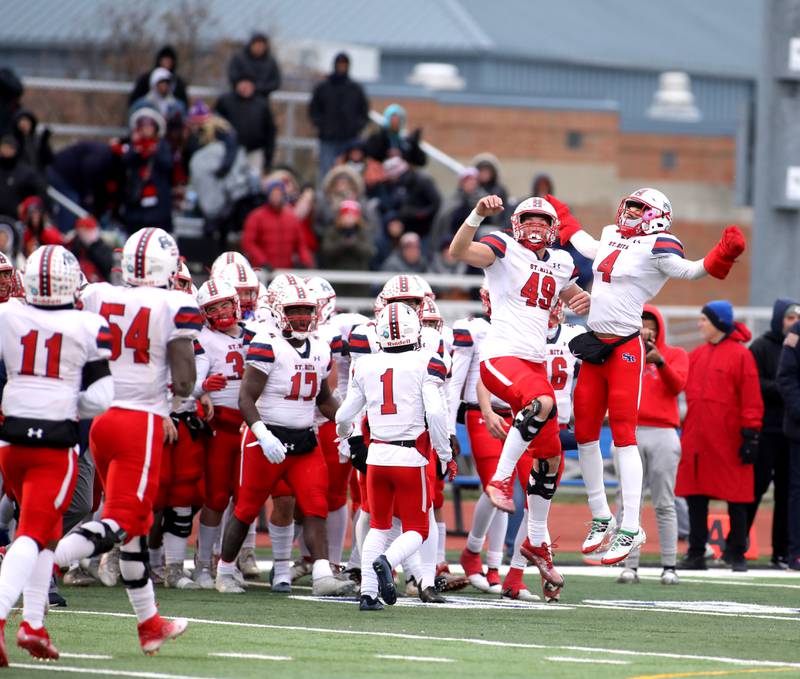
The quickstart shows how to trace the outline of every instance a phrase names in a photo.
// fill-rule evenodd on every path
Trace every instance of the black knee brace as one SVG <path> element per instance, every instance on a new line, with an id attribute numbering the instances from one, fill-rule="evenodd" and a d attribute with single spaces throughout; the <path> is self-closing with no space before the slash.
<path id="1" fill-rule="evenodd" d="M 181 538 L 189 538 L 191 534 L 193 514 L 191 512 L 187 515 L 180 515 L 175 512 L 174 508 L 168 507 L 163 510 L 163 528 L 165 532 Z"/>
<path id="2" fill-rule="evenodd" d="M 150 579 L 150 575 L 149 554 L 147 549 L 146 538 L 143 536 L 133 539 L 138 541 L 139 550 L 135 552 L 120 551 L 120 562 L 139 562 L 143 564 L 144 572 L 142 578 L 128 579 L 123 575 L 124 568 L 120 568 L 120 578 L 127 589 L 135 589 L 145 587 Z"/>
<path id="3" fill-rule="evenodd" d="M 537 399 L 534 399 L 529 406 L 518 412 L 514 419 L 514 426 L 519 430 L 524 441 L 530 441 L 534 438 L 550 419 L 553 419 L 557 415 L 555 403 L 553 405 L 547 418 L 543 421 L 538 421 L 533 418 L 538 415 L 542 408 L 541 402 Z"/>
<path id="4" fill-rule="evenodd" d="M 93 557 L 110 551 L 116 544 L 120 543 L 125 539 L 126 535 L 125 531 L 121 529 L 114 531 L 105 521 L 99 521 L 104 531 L 103 535 L 83 527 L 78 528 L 76 532 L 84 537 L 94 545 L 94 549 L 90 557 Z"/>
<path id="5" fill-rule="evenodd" d="M 559 479 L 558 466 L 554 474 L 549 474 L 549 463 L 545 460 L 538 460 L 540 469 L 537 469 L 535 464 L 531 471 L 527 488 L 527 495 L 536 495 L 548 500 L 552 499 L 556 491 Z"/>

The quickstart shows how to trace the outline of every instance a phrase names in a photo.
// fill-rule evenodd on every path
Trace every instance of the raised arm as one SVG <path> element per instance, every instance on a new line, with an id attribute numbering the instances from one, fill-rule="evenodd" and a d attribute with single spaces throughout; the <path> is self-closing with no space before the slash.
<path id="1" fill-rule="evenodd" d="M 600 245 L 599 241 L 583 230 L 580 224 L 572 214 L 567 204 L 563 203 L 553 196 L 549 194 L 544 198 L 552 204 L 556 211 L 560 222 L 559 231 L 559 239 L 562 246 L 570 242 L 580 254 L 592 260 L 595 258 Z"/>
<path id="2" fill-rule="evenodd" d="M 487 268 L 495 263 L 496 257 L 490 246 L 473 241 L 475 232 L 485 218 L 502 213 L 504 209 L 502 199 L 494 194 L 480 199 L 471 213 L 462 224 L 452 239 L 449 249 L 450 254 L 453 258 L 479 268 Z"/>

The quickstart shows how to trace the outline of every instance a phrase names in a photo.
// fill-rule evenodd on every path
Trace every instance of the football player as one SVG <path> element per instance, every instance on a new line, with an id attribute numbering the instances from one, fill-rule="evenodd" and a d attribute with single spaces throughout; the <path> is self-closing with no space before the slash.
<path id="1" fill-rule="evenodd" d="M 234 263 L 224 266 L 219 272 L 218 276 L 226 280 L 235 287 L 238 295 L 242 318 L 246 321 L 254 319 L 258 297 L 260 284 L 254 271 L 248 266 L 238 263 Z"/>

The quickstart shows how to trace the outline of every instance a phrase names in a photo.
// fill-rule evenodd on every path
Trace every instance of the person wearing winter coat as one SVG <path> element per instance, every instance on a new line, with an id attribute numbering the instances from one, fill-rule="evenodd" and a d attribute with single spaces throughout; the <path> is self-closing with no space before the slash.
<path id="1" fill-rule="evenodd" d="M 759 444 L 758 459 L 754 467 L 754 502 L 748 506 L 748 532 L 754 521 L 761 499 L 769 487 L 770 483 L 774 484 L 774 504 L 772 528 L 772 551 L 771 564 L 774 568 L 785 569 L 788 564 L 788 498 L 790 442 L 783 432 L 784 412 L 783 398 L 777 380 L 777 373 L 783 342 L 790 327 L 800 319 L 800 303 L 786 299 L 778 299 L 774 303 L 770 329 L 752 342 L 749 348 L 755 359 L 758 371 L 765 411 Z"/>
<path id="2" fill-rule="evenodd" d="M 168 124 L 179 123 L 187 117 L 187 107 L 184 102 L 176 97 L 174 93 L 175 86 L 173 73 L 166 68 L 156 67 L 150 74 L 150 87 L 148 93 L 134 102 L 129 108 L 129 117 L 140 109 L 149 108 L 156 110 Z"/>
<path id="3" fill-rule="evenodd" d="M 502 213 L 486 219 L 484 223 L 505 227 L 509 223 L 510 217 L 515 206 L 511 204 L 507 188 L 500 180 L 500 166 L 499 159 L 493 154 L 489 152 L 482 152 L 472 158 L 470 165 L 478 170 L 478 183 L 484 195 L 498 195 L 503 201 L 504 209 Z"/>
<path id="4" fill-rule="evenodd" d="M 358 202 L 361 210 L 361 217 L 367 231 L 373 239 L 378 230 L 380 219 L 378 212 L 372 201 L 368 200 L 365 191 L 364 181 L 361 175 L 349 164 L 334 165 L 325 176 L 315 201 L 314 220 L 314 229 L 317 234 L 322 235 L 332 227 L 337 219 L 342 202 L 348 200 Z"/>
<path id="5" fill-rule="evenodd" d="M 178 63 L 178 57 L 175 48 L 171 45 L 164 45 L 157 52 L 153 69 L 144 72 L 137 79 L 133 88 L 128 97 L 129 108 L 135 102 L 148 94 L 151 88 L 151 75 L 156 68 L 162 68 L 168 70 L 172 75 L 173 88 L 172 92 L 175 98 L 182 102 L 188 110 L 189 105 L 186 81 L 177 73 Z"/>
<path id="6" fill-rule="evenodd" d="M 259 32 L 254 32 L 246 46 L 231 58 L 228 68 L 228 77 L 232 88 L 243 78 L 253 78 L 256 93 L 266 98 L 274 91 L 280 88 L 281 82 L 281 75 L 279 66 L 271 52 L 270 38 L 266 34 Z"/>
<path id="7" fill-rule="evenodd" d="M 441 204 L 441 196 L 434 182 L 427 174 L 412 167 L 399 157 L 393 157 L 384 162 L 384 170 L 386 179 L 378 189 L 380 208 L 386 223 L 390 214 L 402 223 L 404 232 L 413 231 L 423 239 L 430 233 L 434 219 Z M 392 239 L 401 234 L 388 234 Z"/>
<path id="8" fill-rule="evenodd" d="M 15 114 L 13 123 L 15 132 L 20 144 L 20 157 L 43 177 L 49 164 L 53 161 L 54 155 L 50 144 L 51 130 L 46 127 L 39 126 L 39 121 L 35 114 L 28 109 L 22 108 Z"/>
<path id="9" fill-rule="evenodd" d="M 20 156 L 19 142 L 15 135 L 7 133 L 0 138 L 0 215 L 15 217 L 18 212 L 18 207 L 25 198 L 35 195 L 43 196 L 45 189 L 42 179 L 31 166 L 26 163 Z"/>
<path id="10" fill-rule="evenodd" d="M 340 270 L 367 270 L 375 252 L 375 248 L 369 228 L 363 218 L 360 204 L 354 200 L 344 200 L 340 202 L 336 221 L 323 232 L 320 248 L 320 266 L 325 269 Z M 343 296 L 368 296 L 371 289 L 369 285 L 347 284 L 337 284 L 337 293 Z"/>
<path id="11" fill-rule="evenodd" d="M 51 222 L 45 208 L 43 200 L 38 196 L 30 196 L 20 203 L 18 214 L 22 232 L 23 254 L 27 259 L 40 245 L 63 245 L 64 241 L 62 234 Z"/>
<path id="12" fill-rule="evenodd" d="M 420 147 L 421 129 L 417 128 L 409 134 L 406 129 L 407 114 L 404 108 L 398 104 L 391 104 L 384 111 L 384 119 L 381 127 L 367 138 L 365 144 L 366 156 L 382 163 L 388 158 L 394 156 L 402 157 L 408 163 L 415 166 L 424 166 L 427 162 L 427 153 Z"/>
<path id="13" fill-rule="evenodd" d="M 64 244 L 77 258 L 83 273 L 89 283 L 104 282 L 110 281 L 113 262 L 113 250 L 101 237 L 100 228 L 96 220 L 91 216 L 76 219 L 75 228 Z"/>
<path id="14" fill-rule="evenodd" d="M 746 571 L 747 507 L 754 499 L 754 482 L 753 465 L 756 457 L 764 410 L 755 360 L 744 344 L 751 339 L 751 333 L 742 323 L 734 322 L 732 305 L 727 300 L 715 300 L 703 306 L 698 326 L 705 342 L 689 354 L 689 371 L 686 388 L 687 409 L 681 438 L 682 452 L 675 489 L 676 494 L 686 498 L 689 509 L 690 529 L 688 554 L 678 567 L 686 569 L 705 569 L 705 549 L 708 536 L 708 504 L 710 498 L 727 501 L 731 528 L 726 539 L 725 557 L 734 571 Z"/>
<path id="15" fill-rule="evenodd" d="M 21 105 L 20 103 L 24 90 L 23 83 L 14 71 L 7 67 L 0 67 L 0 136 L 12 131 L 14 115 Z"/>

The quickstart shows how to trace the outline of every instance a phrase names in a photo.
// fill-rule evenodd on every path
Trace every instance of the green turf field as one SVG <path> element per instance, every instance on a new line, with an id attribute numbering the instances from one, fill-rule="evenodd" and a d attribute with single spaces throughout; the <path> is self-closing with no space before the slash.
<path id="1" fill-rule="evenodd" d="M 353 602 L 313 600 L 307 588 L 296 587 L 292 597 L 271 594 L 265 584 L 241 596 L 202 592 L 179 592 L 158 588 L 161 614 L 193 619 L 185 636 L 164 646 L 157 656 L 146 659 L 139 650 L 133 618 L 123 589 L 98 586 L 85 589 L 63 588 L 70 608 L 51 612 L 46 623 L 63 656 L 58 663 L 40 664 L 12 644 L 19 619 L 11 618 L 6 633 L 12 666 L 9 677 L 41 677 L 50 671 L 69 671 L 70 676 L 173 677 L 393 677 L 545 677 L 640 678 L 800 675 L 800 576 L 753 570 L 739 577 L 722 570 L 714 580 L 686 574 L 678 587 L 661 586 L 655 570 L 638 585 L 615 584 L 616 569 L 607 569 L 599 576 L 575 574 L 591 571 L 569 568 L 561 604 L 505 604 L 497 597 L 463 590 L 452 597 L 451 607 L 426 606 L 408 599 L 380 613 L 361 613 Z M 537 579 L 530 575 L 526 579 L 531 591 L 538 592 Z"/>

